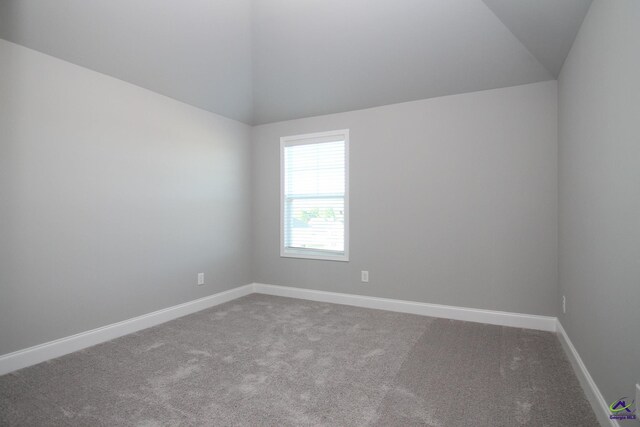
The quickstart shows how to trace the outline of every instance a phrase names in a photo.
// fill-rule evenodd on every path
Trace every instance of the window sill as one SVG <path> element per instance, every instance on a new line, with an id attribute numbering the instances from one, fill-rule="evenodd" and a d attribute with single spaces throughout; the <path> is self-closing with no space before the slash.
<path id="1" fill-rule="evenodd" d="M 348 254 L 335 254 L 323 252 L 308 250 L 310 251 L 302 250 L 281 250 L 280 256 L 284 258 L 297 258 L 301 259 L 324 260 L 330 261 L 349 262 Z"/>

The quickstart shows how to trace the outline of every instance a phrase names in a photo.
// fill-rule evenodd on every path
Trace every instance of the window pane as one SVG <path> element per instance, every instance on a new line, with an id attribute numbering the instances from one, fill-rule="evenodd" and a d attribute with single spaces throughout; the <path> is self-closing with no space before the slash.
<path id="1" fill-rule="evenodd" d="M 345 156 L 345 150 L 344 141 L 335 142 L 289 146 L 285 148 L 285 195 L 308 195 L 331 194 L 344 194 L 345 186 L 344 164 Z"/>
<path id="2" fill-rule="evenodd" d="M 287 199 L 285 209 L 288 222 L 285 227 L 287 237 L 286 246 L 292 248 L 305 248 L 340 252 L 344 252 L 344 198 L 324 198 L 320 199 L 310 198 L 302 199 Z"/>
<path id="3" fill-rule="evenodd" d="M 290 253 L 298 255 L 305 250 L 320 252 L 325 252 L 330 255 L 345 255 L 345 227 L 346 211 L 345 200 L 346 178 L 346 141 L 339 136 L 332 140 L 327 141 L 326 135 L 320 136 L 317 142 L 313 142 L 313 135 L 306 135 L 296 139 L 291 139 L 283 145 L 283 242 L 284 250 L 291 249 Z"/>

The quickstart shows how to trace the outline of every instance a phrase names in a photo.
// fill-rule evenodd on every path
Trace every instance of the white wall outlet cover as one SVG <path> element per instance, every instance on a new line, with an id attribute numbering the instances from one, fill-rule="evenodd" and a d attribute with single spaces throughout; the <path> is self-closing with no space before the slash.
<path id="1" fill-rule="evenodd" d="M 198 273 L 197 284 L 200 285 L 204 285 L 204 273 Z"/>
<path id="2" fill-rule="evenodd" d="M 369 282 L 369 272 L 367 271 L 361 271 L 361 281 L 364 282 Z"/>

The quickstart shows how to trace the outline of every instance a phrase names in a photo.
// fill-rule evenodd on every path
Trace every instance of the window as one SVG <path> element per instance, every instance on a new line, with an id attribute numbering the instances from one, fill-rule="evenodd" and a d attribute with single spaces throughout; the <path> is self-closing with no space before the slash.
<path id="1" fill-rule="evenodd" d="M 349 130 L 336 131 L 286 137 L 281 138 L 281 256 L 303 258 L 348 261 L 348 148 Z"/>

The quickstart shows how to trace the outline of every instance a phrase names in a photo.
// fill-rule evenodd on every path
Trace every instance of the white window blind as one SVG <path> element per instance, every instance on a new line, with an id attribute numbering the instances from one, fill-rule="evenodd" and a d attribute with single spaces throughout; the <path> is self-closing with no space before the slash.
<path id="1" fill-rule="evenodd" d="M 324 133 L 281 138 L 282 200 L 281 255 L 307 258 L 347 260 L 348 226 L 348 181 L 347 170 L 348 148 L 348 131 L 337 131 Z"/>

